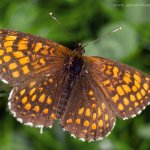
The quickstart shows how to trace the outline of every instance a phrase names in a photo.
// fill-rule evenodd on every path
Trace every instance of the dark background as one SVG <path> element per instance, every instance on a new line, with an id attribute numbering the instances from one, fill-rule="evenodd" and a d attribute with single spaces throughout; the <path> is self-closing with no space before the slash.
<path id="1" fill-rule="evenodd" d="M 0 0 L 0 28 L 12 29 L 42 36 L 58 42 L 72 48 L 75 46 L 73 41 L 80 42 L 86 44 L 98 38 L 101 38 L 101 40 L 89 45 L 85 48 L 87 55 L 96 55 L 111 58 L 137 68 L 150 75 L 150 2 L 145 0 L 110 0 L 112 1 L 107 0 L 103 1 L 99 0 L 26 0 L 22 1 L 12 0 Z M 91 150 L 130 150 L 135 149 L 146 150 L 150 150 L 150 107 L 144 110 L 142 114 L 133 119 L 125 121 L 118 119 L 115 127 L 110 136 L 102 141 L 89 143 L 80 141 L 71 137 L 68 133 L 63 131 L 56 122 L 52 129 L 44 129 L 44 134 L 41 135 L 38 129 L 28 127 L 17 122 L 16 119 L 11 116 L 8 110 L 7 103 L 10 90 L 11 88 L 0 82 L 0 150 L 67 150 L 72 149 Z M 49 15 L 49 12 L 53 12 L 61 22 L 66 31 L 63 30 L 60 25 L 55 22 Z M 120 26 L 124 29 L 114 33 L 106 34 Z"/>

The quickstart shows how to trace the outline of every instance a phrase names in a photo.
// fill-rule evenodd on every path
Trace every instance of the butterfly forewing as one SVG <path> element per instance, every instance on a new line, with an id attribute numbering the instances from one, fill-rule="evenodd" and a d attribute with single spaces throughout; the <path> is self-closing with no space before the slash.
<path id="1" fill-rule="evenodd" d="M 36 36 L 34 36 L 29 34 L 8 30 L 0 30 L 0 77 L 4 82 L 8 82 L 11 84 L 17 84 L 24 81 L 24 80 L 28 81 L 31 79 L 29 78 L 38 77 L 52 72 L 56 69 L 60 69 L 63 65 L 66 52 L 68 54 L 70 50 L 52 41 Z"/>
<path id="2" fill-rule="evenodd" d="M 102 90 L 96 85 L 94 80 L 87 74 L 83 75 L 85 76 L 80 76 L 76 81 L 73 88 L 69 100 L 68 98 L 68 103 L 66 107 L 66 112 L 65 110 L 64 114 L 61 119 L 61 124 L 65 129 L 66 130 L 70 132 L 73 136 L 78 137 L 82 140 L 86 140 L 91 141 L 98 139 L 103 139 L 112 129 L 115 123 L 115 115 L 111 109 L 106 101 L 105 95 L 104 94 Z"/>
<path id="3" fill-rule="evenodd" d="M 128 66 L 111 60 L 98 57 L 86 57 L 88 69 L 98 86 L 100 86 L 103 91 L 104 92 L 107 99 L 107 101 L 116 115 L 124 119 L 126 119 L 134 117 L 142 111 L 146 106 L 150 104 L 150 77 L 144 74 L 138 70 Z"/>

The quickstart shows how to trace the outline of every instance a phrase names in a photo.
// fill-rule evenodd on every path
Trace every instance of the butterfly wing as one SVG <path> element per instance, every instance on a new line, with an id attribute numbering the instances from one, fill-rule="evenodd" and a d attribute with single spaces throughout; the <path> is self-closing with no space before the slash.
<path id="1" fill-rule="evenodd" d="M 45 127 L 52 126 L 53 121 L 58 118 L 57 114 L 59 101 L 63 83 L 65 77 L 65 73 L 60 70 L 48 76 L 42 77 L 38 79 L 34 79 L 26 84 L 17 86 L 12 89 L 11 93 L 10 93 L 8 106 L 10 110 L 14 117 L 16 117 L 18 121 L 27 125 L 38 127 L 40 127 L 44 126 Z"/>
<path id="2" fill-rule="evenodd" d="M 115 115 L 111 109 L 106 101 L 106 98 L 103 92 L 95 82 L 89 74 L 84 74 L 83 76 L 81 75 L 77 78 L 74 85 L 67 104 L 66 109 L 61 119 L 61 126 L 66 130 L 72 134 L 72 136 L 78 137 L 82 140 L 87 140 L 89 141 L 101 139 L 110 133 L 115 124 Z"/>
<path id="3" fill-rule="evenodd" d="M 63 67 L 65 55 L 63 54 L 69 53 L 70 50 L 68 48 L 64 47 L 59 44 L 49 40 L 36 36 L 24 33 L 8 30 L 0 30 L 0 76 L 1 80 L 12 85 L 16 85 L 25 81 L 29 81 L 34 77 L 40 77 L 46 74 L 49 74 Z"/>
<path id="4" fill-rule="evenodd" d="M 124 119 L 126 119 L 134 117 L 138 114 L 140 114 L 143 109 L 145 109 L 146 106 L 150 104 L 150 78 L 149 76 L 144 74 L 140 71 L 136 69 L 120 63 L 113 61 L 112 60 L 98 57 L 85 57 L 87 70 L 92 76 L 92 77 L 97 84 L 103 91 L 105 94 L 107 101 L 111 107 L 111 108 L 116 115 Z"/>

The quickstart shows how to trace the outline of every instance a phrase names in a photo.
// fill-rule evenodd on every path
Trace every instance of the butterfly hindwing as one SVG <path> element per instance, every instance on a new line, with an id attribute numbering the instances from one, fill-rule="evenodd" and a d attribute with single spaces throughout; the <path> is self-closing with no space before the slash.
<path id="1" fill-rule="evenodd" d="M 61 124 L 65 130 L 66 130 L 74 136 L 80 138 L 81 140 L 85 140 L 92 141 L 97 139 L 102 139 L 107 135 L 108 135 L 114 126 L 115 124 L 115 116 L 112 110 L 111 110 L 101 89 L 95 85 L 95 81 L 91 79 L 91 77 L 87 74 L 88 75 L 81 76 L 76 79 L 76 81 L 73 87 L 72 91 L 68 100 L 68 103 L 66 107 L 66 110 L 63 115 L 61 119 Z"/>
<path id="2" fill-rule="evenodd" d="M 11 113 L 17 118 L 17 120 L 28 125 L 37 126 L 41 125 L 45 127 L 50 126 L 51 126 L 54 120 L 58 118 L 57 112 L 58 110 L 59 98 L 60 100 L 61 87 L 63 83 L 64 78 L 65 74 L 60 71 L 51 75 L 42 77 L 38 80 L 34 79 L 30 82 L 27 84 L 20 86 L 18 86 L 14 87 L 9 97 L 9 101 L 8 105 Z"/>
<path id="3" fill-rule="evenodd" d="M 150 77 L 144 74 L 140 71 L 136 69 L 120 63 L 113 61 L 112 60 L 98 57 L 87 57 L 84 59 L 88 60 L 86 65 L 87 65 L 89 70 L 88 70 L 91 74 L 96 83 L 101 87 L 107 98 L 107 101 L 116 115 L 124 119 L 126 119 L 134 117 L 142 111 L 146 106 L 150 104 Z"/>

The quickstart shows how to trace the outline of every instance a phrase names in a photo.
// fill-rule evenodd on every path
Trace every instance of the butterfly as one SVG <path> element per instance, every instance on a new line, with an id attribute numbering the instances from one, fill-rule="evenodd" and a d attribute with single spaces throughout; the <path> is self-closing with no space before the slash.
<path id="1" fill-rule="evenodd" d="M 111 132 L 115 125 L 116 119 L 117 118 L 127 119 L 132 118 L 141 113 L 141 112 L 146 106 L 150 104 L 150 76 L 147 75 L 136 69 L 112 60 L 100 57 L 92 56 L 85 56 L 83 55 L 85 51 L 81 44 L 78 47 L 72 50 L 56 42 L 37 36 L 11 30 L 6 30 L 0 29 L 0 79 L 14 88 L 10 91 L 8 106 L 11 113 L 18 121 L 27 125 L 41 128 L 46 127 L 51 127 L 55 120 L 60 120 L 60 125 L 74 137 L 78 137 L 81 140 L 91 141 L 103 139 L 105 137 Z"/>

